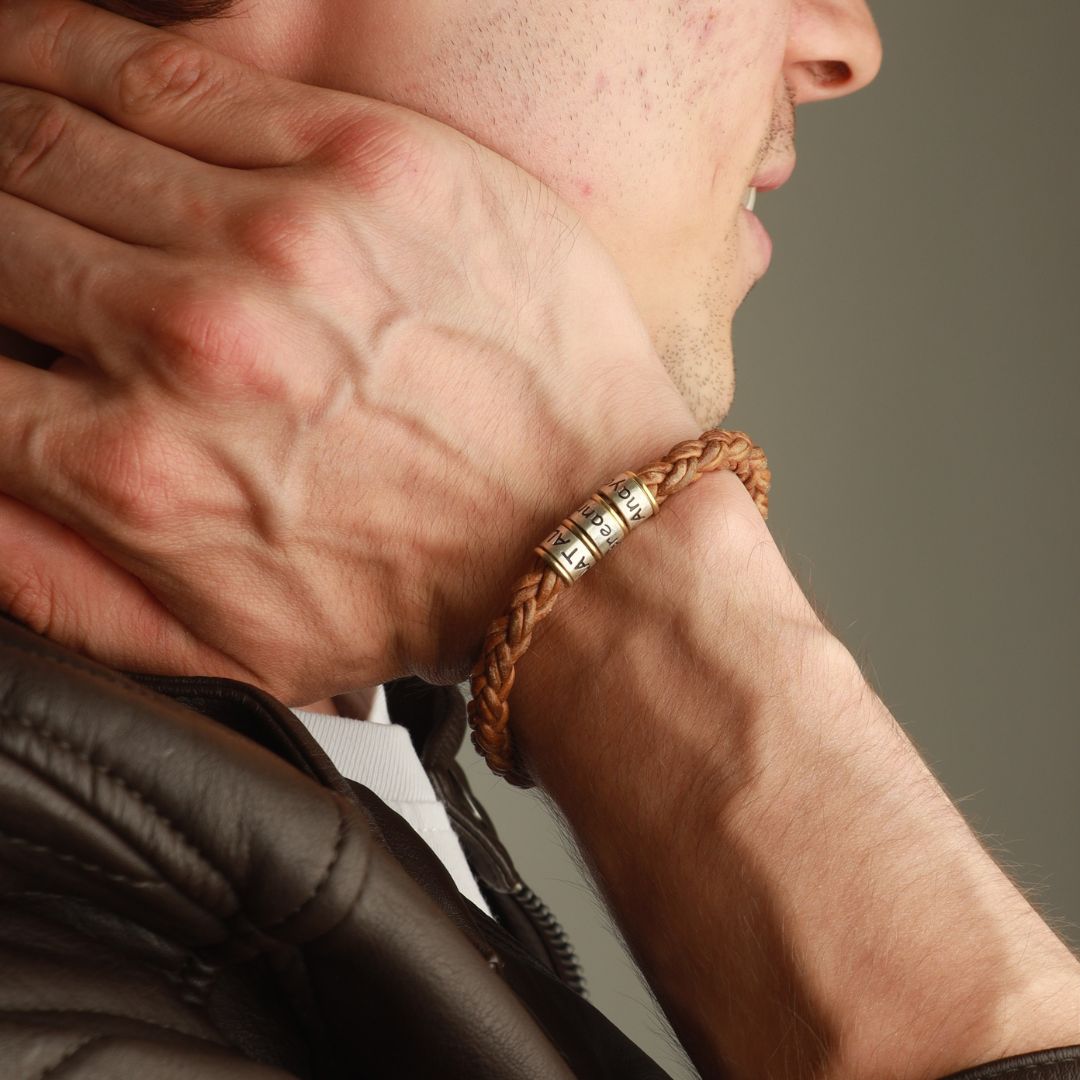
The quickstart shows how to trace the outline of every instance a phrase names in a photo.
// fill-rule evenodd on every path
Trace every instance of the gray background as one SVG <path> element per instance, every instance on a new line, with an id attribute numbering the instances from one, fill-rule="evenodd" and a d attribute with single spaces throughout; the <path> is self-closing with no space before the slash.
<path id="1" fill-rule="evenodd" d="M 1080 463 L 1077 287 L 1080 179 L 1075 50 L 1080 34 L 1080 5 L 1064 0 L 890 0 L 873 5 L 885 45 L 885 64 L 876 84 L 849 99 L 799 110 L 799 166 L 789 187 L 759 200 L 759 212 L 777 241 L 773 268 L 745 305 L 736 324 L 737 401 L 722 426 L 745 429 L 766 449 L 774 475 L 769 527 L 803 586 L 969 819 L 1074 947 L 1080 946 L 1080 810 L 1075 777 L 1080 758 L 1077 649 L 1080 644 L 1080 528 L 1075 471 Z M 564 922 L 583 959 L 594 1002 L 677 1079 L 695 1075 L 669 1046 L 662 1022 L 538 799 L 493 780 L 467 743 L 461 758 L 527 880 Z"/>

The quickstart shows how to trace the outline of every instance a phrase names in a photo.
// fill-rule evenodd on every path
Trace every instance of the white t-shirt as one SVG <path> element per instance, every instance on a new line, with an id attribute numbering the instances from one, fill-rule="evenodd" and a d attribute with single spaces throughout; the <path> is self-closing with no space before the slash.
<path id="1" fill-rule="evenodd" d="M 342 775 L 369 788 L 411 825 L 427 843 L 451 874 L 460 892 L 490 916 L 490 911 L 468 866 L 461 844 L 451 826 L 444 806 L 437 796 L 413 746 L 408 728 L 390 721 L 384 689 L 380 685 L 376 690 L 371 711 L 365 720 L 293 710 Z"/>

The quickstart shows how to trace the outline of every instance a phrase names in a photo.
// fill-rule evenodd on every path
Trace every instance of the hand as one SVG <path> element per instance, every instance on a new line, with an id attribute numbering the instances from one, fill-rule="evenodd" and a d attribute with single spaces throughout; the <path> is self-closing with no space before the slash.
<path id="1" fill-rule="evenodd" d="M 542 533 L 605 477 L 697 434 L 695 423 L 657 358 L 614 267 L 571 210 L 534 179 L 456 132 L 400 108 L 267 76 L 190 42 L 70 0 L 8 0 L 0 6 L 0 186 L 5 255 L 0 272 L 0 323 L 63 353 L 47 372 L 0 357 L 0 606 L 51 636 L 117 667 L 243 677 L 296 704 L 412 671 L 436 682 L 463 678 L 493 616 Z"/>

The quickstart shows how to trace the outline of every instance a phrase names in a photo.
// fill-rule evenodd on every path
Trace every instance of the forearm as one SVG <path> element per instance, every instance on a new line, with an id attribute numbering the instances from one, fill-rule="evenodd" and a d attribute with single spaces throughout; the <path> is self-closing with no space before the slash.
<path id="1" fill-rule="evenodd" d="M 706 478 L 674 500 L 560 603 L 519 668 L 511 722 L 533 773 L 567 819 L 621 930 L 688 1052 L 706 1077 L 933 1077 L 1009 1054 L 1080 1041 L 1080 966 L 983 850 L 846 651 L 818 622 L 763 526 L 725 529 L 717 505 L 740 506 L 729 475 Z"/>

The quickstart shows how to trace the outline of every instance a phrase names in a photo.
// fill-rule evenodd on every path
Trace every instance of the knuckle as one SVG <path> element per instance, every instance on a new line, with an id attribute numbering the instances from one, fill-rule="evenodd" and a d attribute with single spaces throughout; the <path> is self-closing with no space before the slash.
<path id="1" fill-rule="evenodd" d="M 319 276 L 317 267 L 336 247 L 331 216 L 313 205 L 312 198 L 285 195 L 277 196 L 248 210 L 233 228 L 233 239 L 242 253 L 273 279 L 288 284 L 300 284 L 314 276 Z"/>
<path id="2" fill-rule="evenodd" d="M 3 135 L 0 139 L 0 182 L 7 188 L 18 188 L 30 177 L 64 138 L 70 122 L 70 111 L 66 105 L 45 95 L 23 94 L 4 110 Z"/>
<path id="3" fill-rule="evenodd" d="M 27 40 L 27 48 L 36 70 L 43 74 L 49 74 L 61 67 L 69 51 L 69 43 L 72 37 L 68 27 L 79 11 L 71 7 L 58 5 L 39 5 L 34 17 L 34 23 Z"/>
<path id="4" fill-rule="evenodd" d="M 331 135 L 324 144 L 326 155 L 332 168 L 346 179 L 351 189 L 370 195 L 389 194 L 411 194 L 424 185 L 436 172 L 436 158 L 429 140 L 424 139 L 415 126 L 390 113 L 379 111 L 353 117 Z"/>
<path id="5" fill-rule="evenodd" d="M 141 115 L 167 110 L 192 107 L 205 97 L 223 89 L 224 71 L 209 53 L 186 41 L 161 38 L 139 47 L 121 62 L 116 78 L 117 96 L 121 108 L 127 115 Z"/>
<path id="6" fill-rule="evenodd" d="M 154 306 L 148 333 L 162 359 L 167 380 L 183 397 L 222 402 L 276 397 L 284 378 L 276 363 L 272 335 L 267 333 L 267 321 L 263 305 L 235 288 L 215 288 L 208 283 L 178 289 Z"/>
<path id="7" fill-rule="evenodd" d="M 92 467 L 84 469 L 80 487 L 97 509 L 122 527 L 146 535 L 152 535 L 161 530 L 170 515 L 174 502 L 177 471 L 173 466 L 168 445 L 152 421 L 135 418 L 109 432 L 103 432 L 95 442 Z"/>

